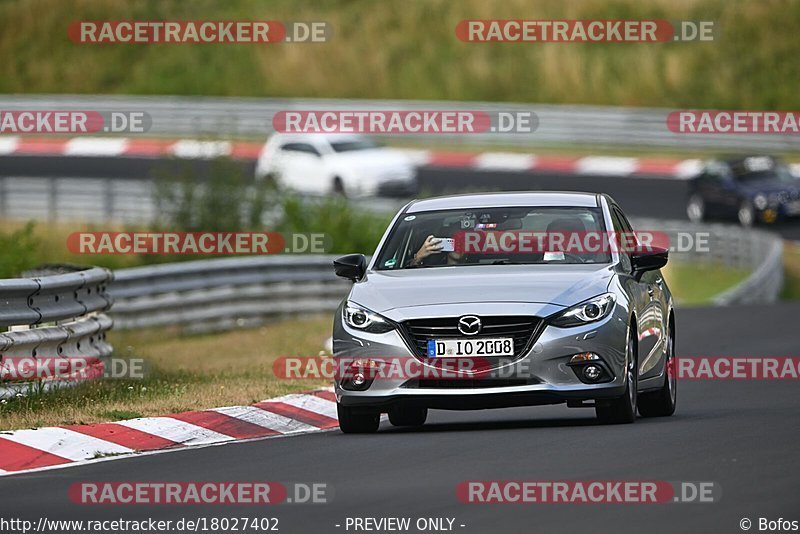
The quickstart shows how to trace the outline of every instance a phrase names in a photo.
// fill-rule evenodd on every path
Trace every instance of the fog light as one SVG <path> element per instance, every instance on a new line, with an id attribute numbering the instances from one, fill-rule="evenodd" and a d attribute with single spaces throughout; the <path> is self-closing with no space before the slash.
<path id="1" fill-rule="evenodd" d="M 597 366 L 593 365 L 589 365 L 584 368 L 583 373 L 584 377 L 588 380 L 592 381 L 596 381 L 602 374 L 602 370 Z"/>
<path id="2" fill-rule="evenodd" d="M 358 373 L 355 373 L 352 379 L 352 385 L 358 387 L 359 387 L 365 384 L 366 380 L 366 379 L 365 375 L 361 372 L 356 372 Z"/>

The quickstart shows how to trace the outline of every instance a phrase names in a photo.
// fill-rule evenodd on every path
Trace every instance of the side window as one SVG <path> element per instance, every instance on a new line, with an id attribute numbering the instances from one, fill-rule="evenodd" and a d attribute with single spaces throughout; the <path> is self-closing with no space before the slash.
<path id="1" fill-rule="evenodd" d="M 285 152 L 298 152 L 310 154 L 317 156 L 320 155 L 316 148 L 311 145 L 307 143 L 287 143 L 281 146 L 281 150 Z"/>
<path id="2" fill-rule="evenodd" d="M 730 170 L 726 164 L 715 161 L 708 164 L 704 174 L 707 178 L 706 181 L 710 184 L 720 184 L 730 179 L 731 175 Z"/>
<path id="3" fill-rule="evenodd" d="M 612 223 L 614 227 L 615 239 L 620 257 L 620 262 L 624 270 L 628 272 L 632 271 L 632 265 L 629 252 L 622 247 L 622 237 L 625 235 L 629 235 L 632 231 L 629 224 L 616 206 L 611 206 L 611 213 Z"/>
<path id="4" fill-rule="evenodd" d="M 623 214 L 619 208 L 615 207 L 614 206 L 614 210 L 618 217 L 622 226 L 623 230 L 627 232 L 633 232 L 632 226 L 629 222 L 625 215 Z"/>

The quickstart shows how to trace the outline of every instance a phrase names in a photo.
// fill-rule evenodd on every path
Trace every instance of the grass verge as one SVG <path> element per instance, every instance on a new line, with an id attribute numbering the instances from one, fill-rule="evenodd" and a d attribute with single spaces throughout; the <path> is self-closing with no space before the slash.
<path id="1" fill-rule="evenodd" d="M 109 337 L 118 357 L 142 358 L 148 363 L 143 380 L 99 380 L 47 393 L 36 392 L 0 403 L 0 418 L 3 430 L 58 425 L 92 423 L 159 415 L 231 405 L 246 405 L 283 394 L 311 389 L 329 384 L 321 381 L 282 380 L 274 375 L 272 366 L 276 358 L 283 356 L 317 356 L 330 332 L 331 320 L 329 315 L 316 315 L 311 317 L 282 320 L 256 329 L 231 331 L 222 334 L 187 336 L 171 329 L 112 332 Z"/>
<path id="2" fill-rule="evenodd" d="M 800 245 L 785 240 L 784 245 L 784 286 L 781 295 L 782 300 L 796 300 L 800 299 Z"/>
<path id="3" fill-rule="evenodd" d="M 747 269 L 738 269 L 720 265 L 708 264 L 694 264 L 678 262 L 671 262 L 662 271 L 677 304 L 683 306 L 709 304 L 714 297 L 726 290 L 745 280 L 750 273 Z"/>

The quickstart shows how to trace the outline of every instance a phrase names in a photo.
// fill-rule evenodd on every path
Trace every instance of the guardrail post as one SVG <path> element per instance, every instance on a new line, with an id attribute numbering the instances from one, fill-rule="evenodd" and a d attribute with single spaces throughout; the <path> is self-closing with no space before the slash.
<path id="1" fill-rule="evenodd" d="M 7 184 L 6 182 L 8 178 L 4 176 L 0 176 L 0 216 L 4 217 L 8 216 L 7 209 L 8 211 L 7 192 Z"/>
<path id="2" fill-rule="evenodd" d="M 57 177 L 50 177 L 48 180 L 48 219 L 52 222 L 57 221 L 58 197 Z"/>
<path id="3" fill-rule="evenodd" d="M 108 224 L 113 219 L 115 207 L 114 188 L 114 179 L 106 179 L 104 185 L 104 214 L 105 220 Z"/>

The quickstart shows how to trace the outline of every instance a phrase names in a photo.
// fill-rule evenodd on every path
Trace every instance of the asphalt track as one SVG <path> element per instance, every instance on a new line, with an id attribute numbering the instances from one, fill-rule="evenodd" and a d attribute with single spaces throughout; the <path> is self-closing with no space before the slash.
<path id="1" fill-rule="evenodd" d="M 65 519 L 178 519 L 182 517 L 279 517 L 280 532 L 343 533 L 346 517 L 453 517 L 458 533 L 659 532 L 679 533 L 740 532 L 739 520 L 750 517 L 757 532 L 758 518 L 800 520 L 800 475 L 797 452 L 800 435 L 800 398 L 797 380 L 765 381 L 680 381 L 678 410 L 672 418 L 640 419 L 633 425 L 598 426 L 591 410 L 552 406 L 472 412 L 432 412 L 428 425 L 418 431 L 394 429 L 385 423 L 377 435 L 343 435 L 336 431 L 115 460 L 64 469 L 0 478 L 0 518 Z M 175 505 L 93 506 L 73 504 L 66 495 L 70 484 L 81 481 L 239 481 L 324 482 L 333 488 L 334 499 L 328 504 L 283 504 L 270 507 Z M 712 481 L 722 486 L 722 497 L 717 503 L 619 504 L 463 504 L 456 498 L 456 485 L 463 480 L 633 480 Z M 786 356 L 798 354 L 796 329 L 800 303 L 766 306 L 682 309 L 677 312 L 677 355 Z"/>
<path id="2" fill-rule="evenodd" d="M 800 399 L 797 381 L 683 381 L 679 387 L 679 408 L 674 418 L 638 420 L 635 425 L 603 426 L 596 424 L 592 411 L 555 406 L 472 412 L 432 412 L 427 426 L 418 431 L 394 429 L 386 422 L 375 436 L 344 436 L 337 431 L 136 457 L 70 468 L 0 478 L 0 518 L 99 519 L 177 519 L 181 517 L 279 517 L 281 532 L 344 532 L 346 517 L 453 517 L 457 532 L 672 532 L 741 532 L 738 521 L 747 516 L 758 531 L 758 518 L 800 520 L 800 474 L 796 450 L 800 439 Z M 603 505 L 486 505 L 462 504 L 456 497 L 456 484 L 468 480 L 512 480 L 634 480 L 713 481 L 722 487 L 721 501 L 711 504 Z M 323 505 L 282 504 L 273 507 L 144 505 L 92 507 L 73 504 L 66 495 L 69 484 L 82 481 L 235 481 L 326 482 L 333 490 L 333 501 Z M 420 175 L 423 192 L 434 194 L 467 191 L 545 189 L 609 192 L 630 215 L 669 219 L 684 218 L 685 182 L 663 177 L 578 176 L 560 173 L 487 172 L 445 168 L 425 168 Z M 797 321 L 800 303 L 767 306 L 682 309 L 677 312 L 678 356 L 796 356 L 798 351 Z M 208 171 L 207 161 L 20 156 L 1 159 L 0 174 L 8 176 L 113 176 L 117 178 L 140 178 L 187 168 L 200 177 Z M 774 227 L 789 239 L 800 239 L 800 222 Z M 241 162 L 243 176 L 252 176 L 252 163 Z"/>
<path id="3" fill-rule="evenodd" d="M 648 217 L 664 219 L 685 219 L 686 182 L 667 176 L 628 177 L 572 174 L 564 172 L 529 172 L 426 167 L 421 169 L 419 178 L 423 196 L 464 192 L 513 190 L 551 190 L 603 192 L 612 195 L 629 216 Z M 209 174 L 210 166 L 209 161 L 126 157 L 121 158 L 44 156 L 29 155 L 25 156 L 8 156 L 0 158 L 0 176 L 54 176 L 134 178 L 138 179 L 188 173 L 201 179 Z M 768 227 L 788 239 L 800 241 L 800 218 Z M 249 161 L 236 161 L 245 181 L 253 177 L 254 163 Z"/>

